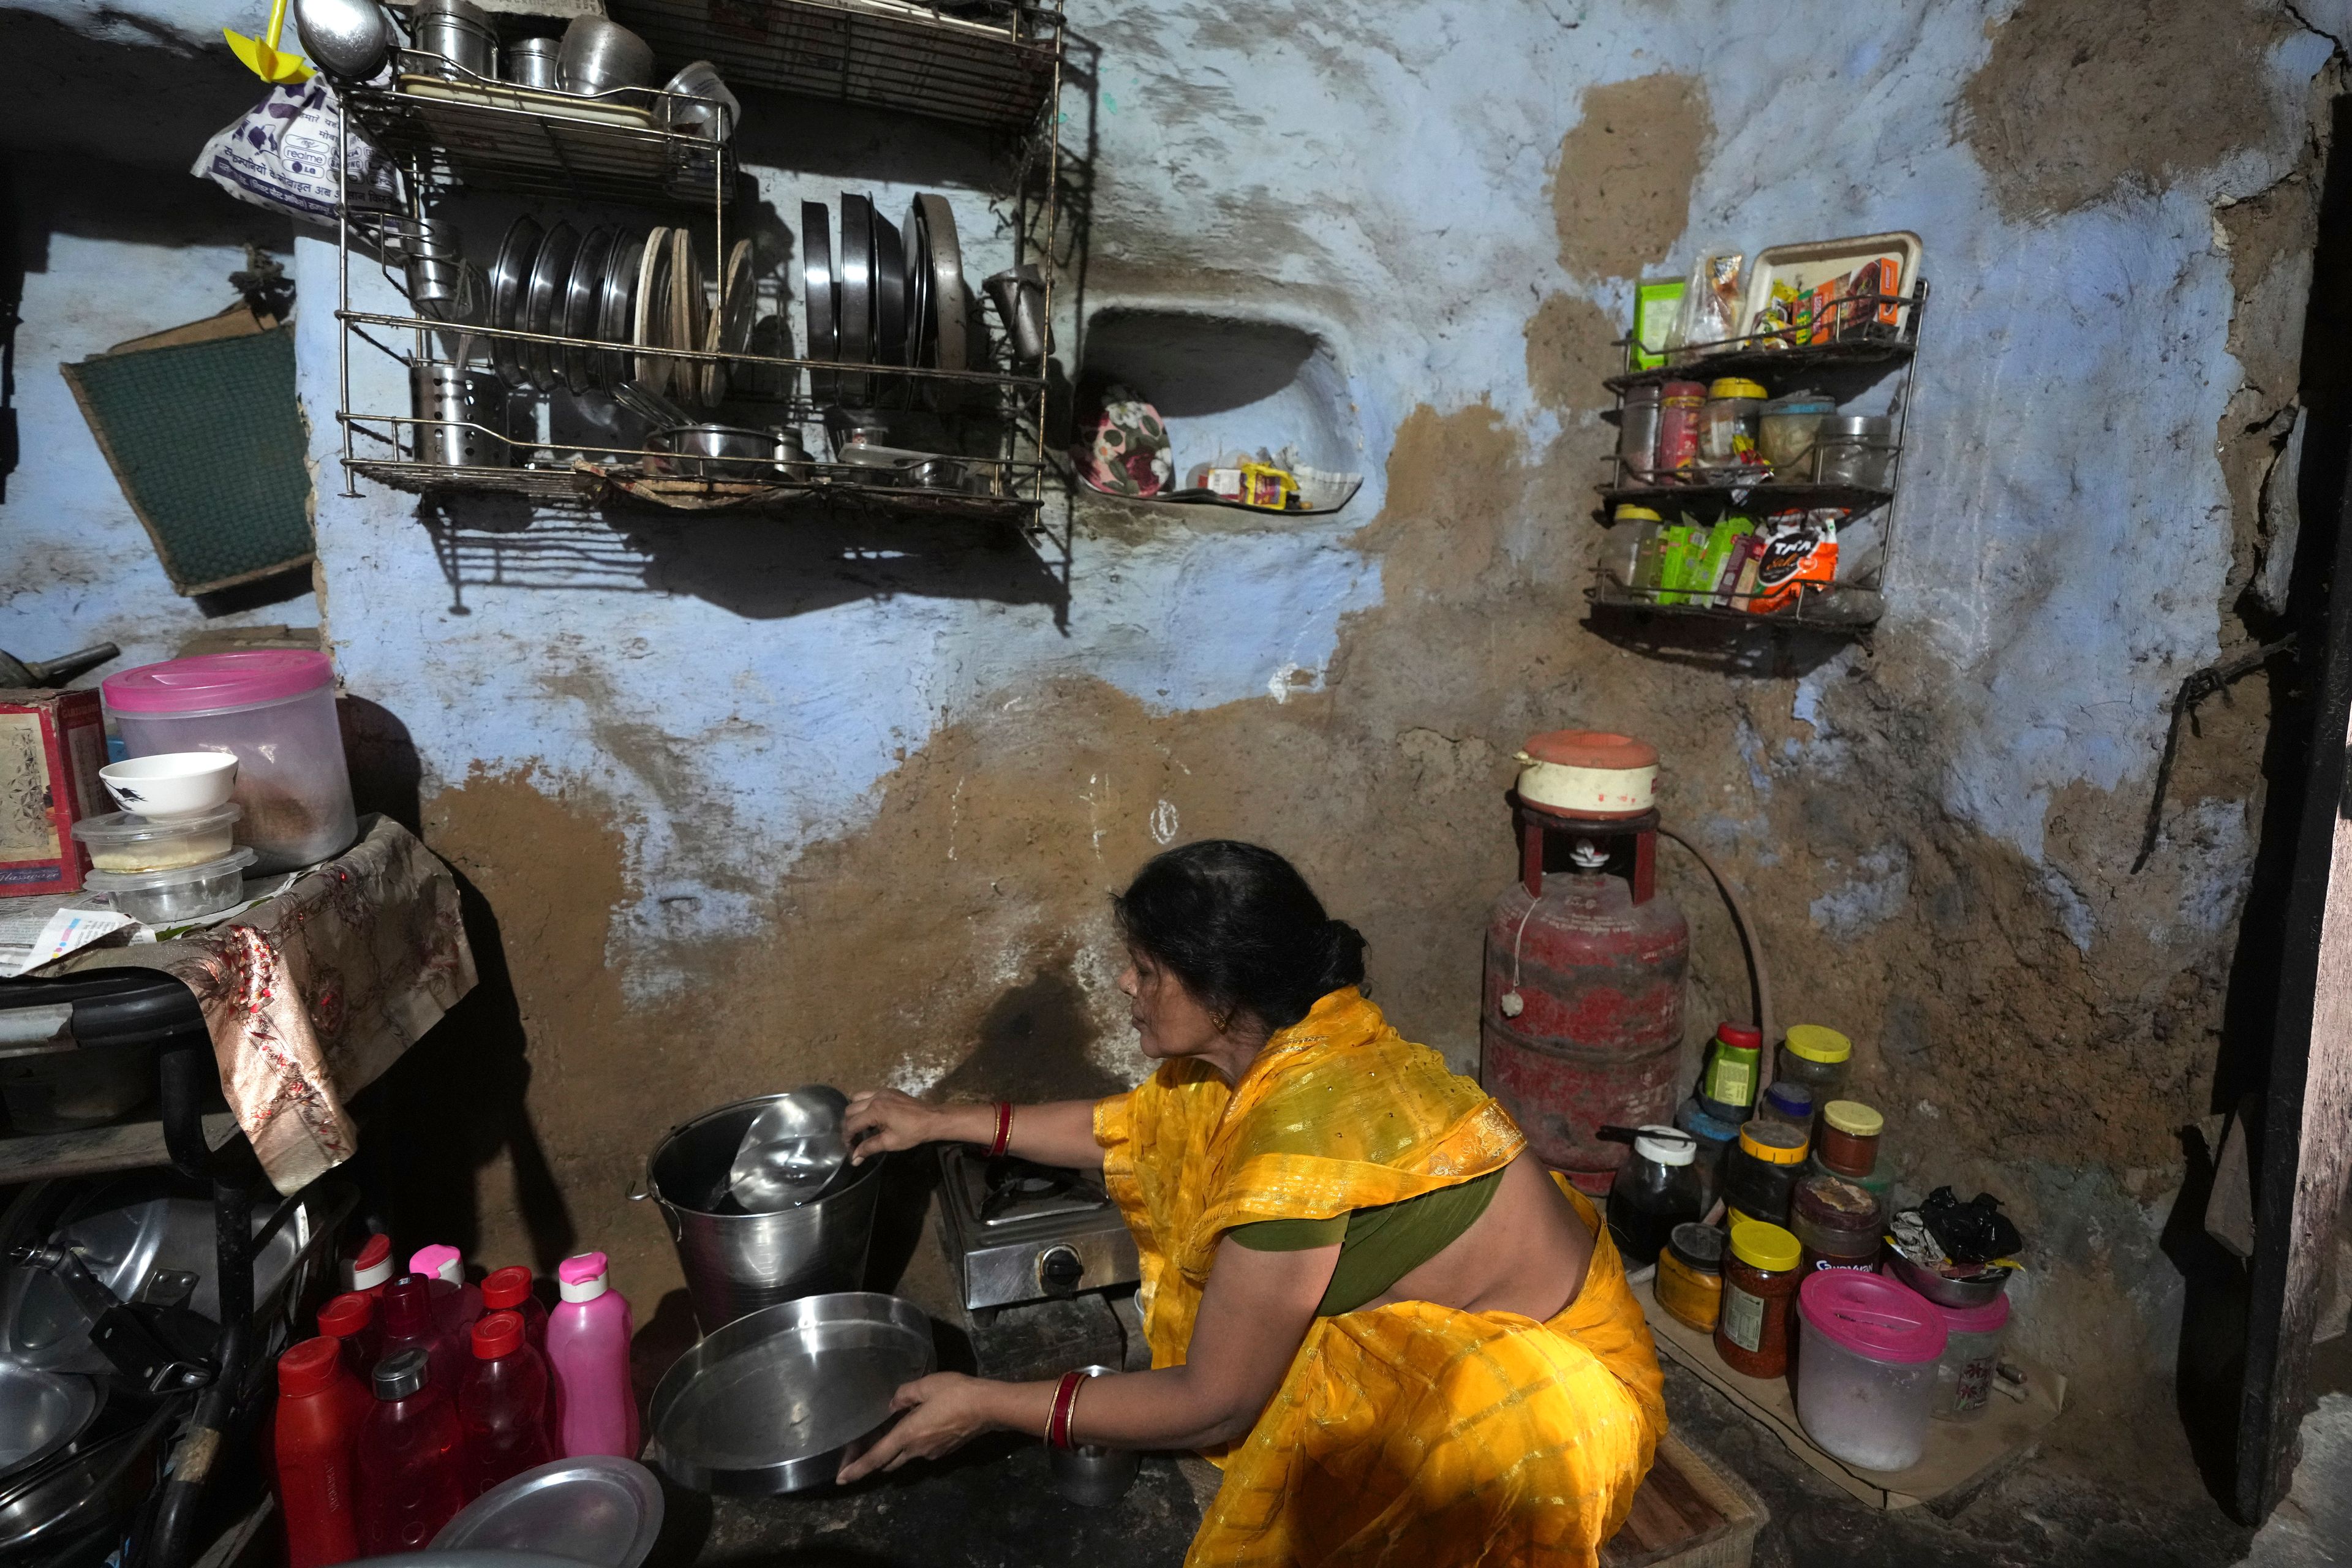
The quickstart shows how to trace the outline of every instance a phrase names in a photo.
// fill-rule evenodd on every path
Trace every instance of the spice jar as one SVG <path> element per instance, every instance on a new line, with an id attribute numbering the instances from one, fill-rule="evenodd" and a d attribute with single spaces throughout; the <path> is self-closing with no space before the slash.
<path id="1" fill-rule="evenodd" d="M 1811 1090 L 1801 1083 L 1782 1078 L 1770 1085 L 1759 1103 L 1757 1114 L 1759 1119 L 1782 1122 L 1811 1131 L 1814 1117 L 1814 1103 Z"/>
<path id="2" fill-rule="evenodd" d="M 1807 477 L 1807 465 L 1814 447 L 1817 429 L 1824 418 L 1834 413 L 1834 402 L 1820 394 L 1799 392 L 1774 398 L 1764 405 L 1759 419 L 1759 447 L 1764 462 L 1772 469 L 1775 479 L 1801 480 Z"/>
<path id="3" fill-rule="evenodd" d="M 1879 1142 L 1884 1128 L 1884 1115 L 1866 1103 L 1847 1100 L 1832 1100 L 1823 1108 L 1815 1152 L 1822 1165 L 1838 1174 L 1853 1178 L 1868 1177 L 1875 1171 Z"/>
<path id="4" fill-rule="evenodd" d="M 1759 1079 L 1762 1037 L 1760 1030 L 1726 1022 L 1719 1025 L 1710 1047 L 1700 1086 L 1701 1105 L 1709 1113 L 1737 1124 L 1747 1120 L 1755 1100 Z"/>
<path id="5" fill-rule="evenodd" d="M 1636 486 L 1652 484 L 1656 470 L 1662 413 L 1663 388 L 1658 383 L 1645 383 L 1626 389 L 1622 402 L 1618 449 L 1622 482 Z"/>
<path id="6" fill-rule="evenodd" d="M 1824 417 L 1814 432 L 1817 482 L 1827 485 L 1844 485 L 1883 490 L 1892 488 L 1895 454 L 1892 418 L 1887 416 L 1842 416 Z"/>
<path id="7" fill-rule="evenodd" d="M 1694 1222 L 1676 1226 L 1658 1261 L 1654 1290 L 1659 1306 L 1684 1323 L 1702 1332 L 1713 1332 L 1720 1317 L 1726 1235 L 1720 1228 Z"/>
<path id="8" fill-rule="evenodd" d="M 1663 1124 L 1647 1124 L 1640 1128 L 1633 1142 L 1633 1157 L 1618 1172 L 1607 1199 L 1608 1226 L 1628 1269 L 1654 1263 L 1676 1226 L 1698 1219 L 1702 1212 L 1700 1178 L 1694 1167 L 1697 1142 L 1690 1134 Z"/>
<path id="9" fill-rule="evenodd" d="M 1763 384 L 1739 376 L 1717 379 L 1708 388 L 1700 426 L 1700 458 L 1703 464 L 1713 468 L 1760 468 L 1764 459 L 1759 448 L 1760 419 L 1767 395 Z"/>
<path id="10" fill-rule="evenodd" d="M 1663 521 L 1661 514 L 1653 509 L 1628 504 L 1615 508 L 1612 525 L 1603 540 L 1599 564 L 1604 575 L 1623 587 L 1643 586 L 1641 580 L 1643 552 L 1654 537 Z"/>
<path id="11" fill-rule="evenodd" d="M 1692 1168 L 1698 1173 L 1701 1188 L 1701 1215 L 1710 1213 L 1717 1198 L 1722 1195 L 1725 1164 L 1728 1151 L 1737 1143 L 1739 1122 L 1715 1116 L 1704 1109 L 1696 1095 L 1685 1100 L 1675 1115 L 1675 1125 L 1696 1140 L 1696 1155 Z"/>
<path id="12" fill-rule="evenodd" d="M 1654 476 L 1660 483 L 1687 479 L 1699 459 L 1701 417 L 1708 388 L 1702 383 L 1672 380 L 1661 384 L 1660 414 Z"/>
<path id="13" fill-rule="evenodd" d="M 1798 1181 L 1791 1194 L 1789 1228 L 1804 1247 L 1802 1265 L 1807 1272 L 1822 1268 L 1873 1269 L 1881 1251 L 1886 1212 L 1881 1196 L 1837 1175 L 1815 1174 Z"/>
<path id="14" fill-rule="evenodd" d="M 1788 1223 L 1790 1194 L 1801 1175 L 1809 1143 L 1804 1131 L 1781 1122 L 1750 1120 L 1741 1129 L 1738 1143 L 1727 1153 L 1724 1193 L 1728 1206 L 1738 1219 L 1764 1220 L 1777 1226 Z"/>
<path id="15" fill-rule="evenodd" d="M 1721 1312 L 1713 1335 L 1717 1352 L 1730 1369 L 1752 1377 L 1771 1378 L 1782 1375 L 1788 1367 L 1790 1305 L 1803 1277 L 1800 1269 L 1801 1247 L 1792 1234 L 1778 1226 L 1749 1219 L 1732 1225 L 1729 1235 L 1729 1258 L 1725 1267 Z"/>
<path id="16" fill-rule="evenodd" d="M 1777 1078 L 1802 1083 L 1811 1090 L 1817 1104 L 1842 1098 L 1848 1074 L 1853 1048 L 1851 1039 L 1835 1030 L 1814 1025 L 1801 1024 L 1790 1026 L 1779 1054 Z"/>

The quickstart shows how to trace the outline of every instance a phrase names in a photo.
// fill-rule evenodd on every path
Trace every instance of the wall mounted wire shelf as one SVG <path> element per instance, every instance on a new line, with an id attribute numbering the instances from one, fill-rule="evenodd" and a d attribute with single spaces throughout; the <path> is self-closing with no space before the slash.
<path id="1" fill-rule="evenodd" d="M 709 58 L 736 83 L 998 129 L 1024 132 L 1035 123 L 1053 90 L 1062 53 L 1061 7 L 1007 3 L 924 5 L 898 0 L 613 0 L 611 16 L 643 35 L 665 58 Z"/>
<path id="2" fill-rule="evenodd" d="M 342 102 L 369 141 L 429 178 L 446 179 L 478 188 L 610 199 L 634 203 L 722 203 L 731 197 L 735 169 L 723 104 L 647 88 L 621 89 L 591 97 L 552 92 L 483 79 L 439 57 L 400 48 L 391 85 L 347 89 Z M 688 110 L 713 116 L 719 135 L 668 127 Z"/>
<path id="3" fill-rule="evenodd" d="M 1780 329 L 1669 353 L 1666 364 L 1627 372 L 1604 379 L 1606 388 L 1620 393 L 1639 384 L 1674 381 L 1705 381 L 1724 376 L 1752 376 L 1764 374 L 1784 381 L 1815 371 L 1879 364 L 1910 358 L 1916 350 L 1918 319 L 1927 300 L 1927 284 L 1922 279 L 1908 294 L 1858 293 L 1841 297 L 1857 308 L 1892 306 L 1899 318 L 1892 327 L 1872 326 L 1868 334 L 1818 343 L 1792 341 L 1799 329 Z"/>

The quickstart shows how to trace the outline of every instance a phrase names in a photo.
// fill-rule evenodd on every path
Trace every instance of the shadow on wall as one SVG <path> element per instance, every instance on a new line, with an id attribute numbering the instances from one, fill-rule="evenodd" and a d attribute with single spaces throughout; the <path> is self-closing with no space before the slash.
<path id="1" fill-rule="evenodd" d="M 90 166 L 93 161 L 172 173 L 192 195 L 199 185 L 186 174 L 206 139 L 258 101 L 264 87 L 231 53 L 217 33 L 203 49 L 162 34 L 136 16 L 104 6 L 75 7 L 121 38 L 95 38 L 51 16 L 23 9 L 0 9 L 0 97 L 9 107 L 0 117 L 0 148 L 40 156 L 17 160 L 19 169 L 44 163 L 127 223 L 140 223 L 152 209 L 145 199 L 126 199 L 124 191 Z M 248 206 L 241 209 L 257 223 L 285 223 Z M 221 205 L 236 206 L 231 198 L 206 184 Z"/>
<path id="2" fill-rule="evenodd" d="M 849 603 L 908 595 L 1054 606 L 1058 625 L 1067 616 L 1068 584 L 1011 525 L 960 520 L 894 518 L 814 508 L 784 516 L 718 514 L 687 518 L 625 503 L 608 507 L 601 516 L 538 511 L 520 499 L 470 498 L 457 510 L 426 500 L 418 510 L 455 600 L 453 613 L 465 613 L 466 588 L 627 591 L 694 595 L 750 619 L 774 619 L 813 613 Z"/>
<path id="3" fill-rule="evenodd" d="M 575 1247 L 577 1230 L 528 1111 L 530 1072 L 527 1035 L 496 918 L 481 890 L 457 873 L 462 918 L 479 976 L 475 989 L 392 1069 L 352 1102 L 361 1127 L 359 1151 L 351 1165 L 370 1228 L 385 1231 L 406 1247 L 435 1239 L 473 1254 L 481 1235 L 481 1173 L 503 1152 L 511 1170 L 514 1203 L 530 1239 L 534 1271 L 545 1275 Z M 419 832 L 421 764 L 404 724 L 390 711 L 363 699 L 345 696 L 338 703 L 357 808 L 387 816 Z"/>
<path id="4" fill-rule="evenodd" d="M 1155 406 L 1169 429 L 1181 483 L 1185 468 L 1231 448 L 1274 451 L 1292 444 L 1306 465 L 1332 471 L 1358 471 L 1364 466 L 1362 442 L 1345 377 L 1328 341 L 1291 323 L 1139 305 L 1104 307 L 1087 322 L 1078 390 L 1081 407 L 1112 384 L 1125 386 Z"/>

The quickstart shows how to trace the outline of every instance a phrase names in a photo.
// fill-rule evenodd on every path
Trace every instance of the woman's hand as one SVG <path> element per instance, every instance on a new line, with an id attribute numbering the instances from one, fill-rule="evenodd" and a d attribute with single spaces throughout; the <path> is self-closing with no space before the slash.
<path id="1" fill-rule="evenodd" d="M 945 1126 L 947 1111 L 895 1090 L 864 1090 L 851 1099 L 844 1116 L 843 1132 L 850 1146 L 852 1163 L 861 1163 L 870 1156 L 910 1148 L 953 1135 Z"/>
<path id="2" fill-rule="evenodd" d="M 931 1374 L 898 1388 L 891 1406 L 901 1417 L 863 1454 L 842 1465 L 836 1481 L 846 1485 L 872 1473 L 897 1469 L 912 1458 L 937 1458 L 997 1425 L 990 1414 L 992 1384 L 951 1372 Z"/>

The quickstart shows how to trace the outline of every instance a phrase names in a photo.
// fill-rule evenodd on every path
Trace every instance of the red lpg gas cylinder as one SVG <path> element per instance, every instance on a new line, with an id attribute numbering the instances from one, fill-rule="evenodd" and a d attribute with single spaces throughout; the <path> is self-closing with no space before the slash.
<path id="1" fill-rule="evenodd" d="M 1510 800 L 1519 837 L 1521 878 L 1493 906 L 1486 939 L 1482 1020 L 1482 1083 L 1513 1114 L 1539 1157 L 1589 1194 L 1604 1194 L 1629 1150 L 1594 1136 L 1599 1126 L 1668 1122 L 1677 1100 L 1689 936 L 1683 913 L 1654 891 L 1656 751 L 1642 742 L 1602 732 L 1563 731 L 1536 736 L 1518 755 L 1523 769 Z"/>

